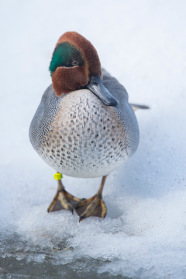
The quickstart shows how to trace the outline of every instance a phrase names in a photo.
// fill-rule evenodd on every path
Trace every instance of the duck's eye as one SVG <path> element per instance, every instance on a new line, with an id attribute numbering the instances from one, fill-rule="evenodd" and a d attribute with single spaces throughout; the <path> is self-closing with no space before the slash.
<path id="1" fill-rule="evenodd" d="M 73 62 L 72 60 L 72 66 L 74 66 L 78 65 L 78 63 L 75 59 Z"/>

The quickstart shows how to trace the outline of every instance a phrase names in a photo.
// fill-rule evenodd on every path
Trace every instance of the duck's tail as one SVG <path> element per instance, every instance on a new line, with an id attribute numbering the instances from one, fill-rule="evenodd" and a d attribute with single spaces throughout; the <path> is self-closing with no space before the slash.
<path id="1" fill-rule="evenodd" d="M 130 104 L 135 112 L 136 110 L 140 109 L 150 109 L 150 107 L 145 105 L 134 104 Z"/>

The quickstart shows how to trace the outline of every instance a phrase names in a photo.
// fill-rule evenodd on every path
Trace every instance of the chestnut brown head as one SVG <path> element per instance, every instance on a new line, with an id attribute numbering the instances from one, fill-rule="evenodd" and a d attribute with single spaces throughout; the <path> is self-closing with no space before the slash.
<path id="1" fill-rule="evenodd" d="M 101 80 L 101 66 L 99 58 L 96 50 L 92 44 L 85 38 L 76 32 L 65 32 L 59 39 L 54 50 L 49 68 L 51 74 L 53 86 L 55 93 L 59 98 L 63 93 L 67 93 L 83 88 L 87 88 L 101 100 L 105 105 L 112 106 L 116 106 L 117 102 L 116 98 L 105 88 Z"/>
<path id="2" fill-rule="evenodd" d="M 49 68 L 52 77 L 53 87 L 55 92 L 58 97 L 63 93 L 67 93 L 72 91 L 77 90 L 86 85 L 87 85 L 90 79 L 90 76 L 101 76 L 101 66 L 99 58 L 96 50 L 92 44 L 85 38 L 76 32 L 67 32 L 60 37 L 58 41 L 54 50 Z"/>

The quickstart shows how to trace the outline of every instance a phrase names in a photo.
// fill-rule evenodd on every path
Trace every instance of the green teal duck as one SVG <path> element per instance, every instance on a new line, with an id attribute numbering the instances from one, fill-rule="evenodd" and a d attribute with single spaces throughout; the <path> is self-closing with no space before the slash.
<path id="1" fill-rule="evenodd" d="M 75 209 L 81 220 L 87 217 L 92 216 L 105 217 L 107 210 L 104 202 L 102 198 L 102 192 L 106 177 L 109 173 L 131 157 L 138 147 L 139 139 L 139 132 L 137 120 L 132 107 L 128 102 L 128 95 L 124 87 L 113 77 L 101 67 L 100 61 L 96 50 L 92 44 L 85 38 L 76 32 L 67 32 L 60 37 L 55 47 L 49 68 L 52 80 L 52 84 L 47 88 L 42 97 L 41 102 L 34 116 L 30 126 L 29 137 L 34 148 L 47 164 L 48 164 L 58 173 L 58 188 L 57 193 L 54 198 L 48 209 L 49 212 L 63 209 L 67 209 L 71 211 Z M 81 199 L 77 198 L 66 191 L 62 182 L 60 173 L 73 177 L 84 178 L 102 177 L 101 185 L 96 195 L 88 199 Z M 138 108 L 137 104 L 134 108 Z"/>

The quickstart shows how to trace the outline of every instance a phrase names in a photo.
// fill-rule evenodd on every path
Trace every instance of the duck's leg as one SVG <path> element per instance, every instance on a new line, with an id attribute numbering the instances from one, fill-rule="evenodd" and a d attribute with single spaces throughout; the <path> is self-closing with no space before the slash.
<path id="1" fill-rule="evenodd" d="M 62 183 L 61 179 L 57 179 L 58 181 L 58 187 L 57 192 L 53 200 L 48 208 L 48 212 L 51 212 L 61 210 L 63 209 L 70 210 L 73 214 L 73 210 L 81 200 L 82 199 L 77 198 L 66 191 L 63 184 Z"/>
<path id="2" fill-rule="evenodd" d="M 95 216 L 103 218 L 106 216 L 107 211 L 106 206 L 102 198 L 102 193 L 106 178 L 106 176 L 103 176 L 102 179 L 100 187 L 96 195 L 88 199 L 83 199 L 79 202 L 75 208 L 76 211 L 79 216 L 80 216 L 79 221 L 81 221 L 86 218 L 91 216 Z"/>

